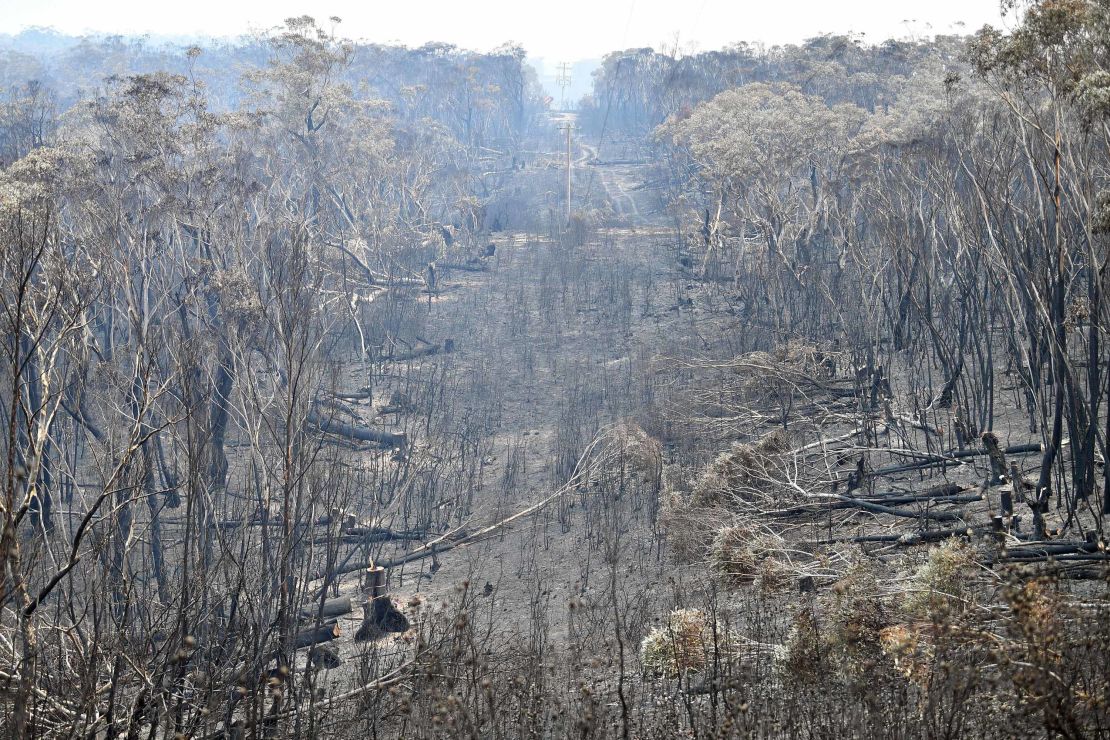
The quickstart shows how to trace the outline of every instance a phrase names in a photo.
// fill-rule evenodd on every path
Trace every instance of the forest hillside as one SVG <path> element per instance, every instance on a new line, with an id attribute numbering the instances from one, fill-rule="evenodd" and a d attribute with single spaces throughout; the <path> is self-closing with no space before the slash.
<path id="1" fill-rule="evenodd" d="M 1110 335 L 1110 1 L 1038 0 L 1013 6 L 1013 28 L 872 44 L 837 34 L 785 46 L 739 45 L 697 53 L 634 48 L 608 53 L 575 110 L 556 110 L 519 44 L 479 53 L 444 43 L 411 48 L 347 41 L 339 21 L 299 17 L 246 39 L 183 47 L 126 37 L 6 36 L 0 55 L 0 733 L 12 737 L 241 738 L 1110 737 Z"/>

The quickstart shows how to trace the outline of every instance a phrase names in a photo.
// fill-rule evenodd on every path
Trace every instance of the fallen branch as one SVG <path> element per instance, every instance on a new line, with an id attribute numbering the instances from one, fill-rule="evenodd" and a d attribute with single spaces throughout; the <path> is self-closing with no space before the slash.
<path id="1" fill-rule="evenodd" d="M 828 445 L 835 444 L 849 440 L 865 431 L 865 428 L 861 426 L 856 428 L 849 432 L 840 436 L 834 438 L 817 440 L 794 450 L 792 454 L 796 455 L 815 448 L 822 448 Z"/>
<path id="2" fill-rule="evenodd" d="M 438 538 L 410 552 L 388 561 L 375 561 L 371 564 L 386 568 L 390 568 L 436 555 L 477 542 L 519 520 L 539 511 L 568 493 L 576 489 L 586 479 L 593 468 L 602 461 L 596 460 L 588 466 L 583 466 L 599 443 L 604 438 L 603 429 L 585 449 L 579 459 L 574 472 L 564 485 L 550 495 L 538 502 L 506 518 L 472 533 L 459 534 L 465 531 L 462 526 L 450 531 Z M 329 579 L 347 573 L 365 570 L 370 564 L 361 561 L 353 565 L 342 565 L 329 571 L 315 573 L 312 580 L 325 578 Z"/>

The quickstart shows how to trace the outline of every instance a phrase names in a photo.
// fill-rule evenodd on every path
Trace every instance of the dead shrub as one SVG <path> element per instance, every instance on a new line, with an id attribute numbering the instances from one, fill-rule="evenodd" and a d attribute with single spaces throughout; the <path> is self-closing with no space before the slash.
<path id="1" fill-rule="evenodd" d="M 882 652 L 891 661 L 894 668 L 900 675 L 920 686 L 926 683 L 935 651 L 933 643 L 925 625 L 901 623 L 888 626 L 880 630 L 879 639 Z"/>
<path id="2" fill-rule="evenodd" d="M 691 501 L 691 491 L 693 482 L 687 479 L 679 466 L 664 466 L 662 473 L 662 488 L 660 496 L 659 524 L 666 530 L 669 545 L 680 559 L 690 560 L 698 558 L 705 554 L 706 543 L 712 538 L 714 518 L 705 517 L 705 512 L 694 506 Z"/>
<path id="3" fill-rule="evenodd" d="M 562 235 L 562 242 L 564 246 L 573 248 L 586 245 L 594 236 L 600 216 L 599 212 L 593 211 L 582 212 L 578 211 L 572 213 L 568 219 L 566 228 Z"/>
<path id="4" fill-rule="evenodd" d="M 817 682 L 824 674 L 826 651 L 813 602 L 806 601 L 795 612 L 787 638 L 776 650 L 776 665 L 784 680 L 790 683 L 808 684 Z"/>
<path id="5" fill-rule="evenodd" d="M 761 588 L 766 591 L 773 591 L 782 587 L 789 578 L 787 568 L 775 554 L 781 551 L 782 540 L 766 532 L 739 522 L 718 529 L 713 538 L 709 553 L 710 565 L 728 586 L 741 586 L 760 581 Z"/>
<path id="6" fill-rule="evenodd" d="M 730 509 L 741 509 L 743 503 L 752 501 L 758 494 L 771 492 L 777 487 L 775 483 L 781 466 L 781 456 L 791 450 L 789 436 L 782 430 L 776 430 L 751 443 L 734 443 L 728 451 L 720 454 L 697 481 L 692 491 L 691 501 L 694 506 L 703 507 L 718 506 Z"/>
<path id="7" fill-rule="evenodd" d="M 880 594 L 876 575 L 868 563 L 860 562 L 855 564 L 846 576 L 834 584 L 832 601 L 829 612 L 829 629 L 827 635 L 828 651 L 842 677 L 851 682 L 871 674 L 882 658 L 881 632 L 889 623 L 889 609 Z"/>
<path id="8" fill-rule="evenodd" d="M 833 596 L 826 608 L 823 620 L 819 620 L 815 603 L 807 601 L 796 612 L 787 640 L 780 648 L 778 665 L 786 679 L 799 682 L 817 682 L 834 678 L 850 686 L 856 686 L 873 675 L 882 658 L 882 631 L 889 623 L 887 606 L 879 593 L 877 579 L 867 564 L 857 564 L 833 588 Z"/>
<path id="9" fill-rule="evenodd" d="M 909 618 L 936 621 L 943 620 L 949 613 L 962 611 L 974 596 L 973 579 L 977 569 L 974 550 L 961 540 L 952 538 L 931 549 L 926 563 L 917 570 L 912 579 L 910 589 L 903 604 L 903 611 Z"/>
<path id="10" fill-rule="evenodd" d="M 654 628 L 641 642 L 641 662 L 645 671 L 650 675 L 674 678 L 690 672 L 704 672 L 717 658 L 733 655 L 733 642 L 721 625 L 715 623 L 704 611 L 696 609 L 676 609 L 669 614 L 663 627 Z"/>
<path id="11" fill-rule="evenodd" d="M 608 453 L 619 462 L 625 474 L 634 478 L 639 482 L 656 490 L 660 488 L 663 474 L 662 447 L 658 440 L 651 437 L 635 422 L 626 420 L 617 424 L 608 431 L 602 454 Z"/>

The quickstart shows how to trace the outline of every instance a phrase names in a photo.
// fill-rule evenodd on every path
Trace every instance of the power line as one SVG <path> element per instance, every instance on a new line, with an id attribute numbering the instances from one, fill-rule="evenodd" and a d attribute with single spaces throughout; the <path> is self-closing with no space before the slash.
<path id="1" fill-rule="evenodd" d="M 601 160 L 601 151 L 611 107 L 615 84 L 610 84 L 607 97 L 606 108 L 598 140 L 597 152 L 595 158 L 598 164 Z M 622 56 L 618 58 L 614 75 L 619 77 L 620 65 L 623 60 L 623 48 L 627 41 L 628 32 L 635 12 L 636 0 L 632 0 L 629 7 L 629 11 L 621 41 L 621 52 Z M 591 192 L 596 168 L 591 168 L 585 193 L 585 206 L 588 207 L 589 199 Z"/>

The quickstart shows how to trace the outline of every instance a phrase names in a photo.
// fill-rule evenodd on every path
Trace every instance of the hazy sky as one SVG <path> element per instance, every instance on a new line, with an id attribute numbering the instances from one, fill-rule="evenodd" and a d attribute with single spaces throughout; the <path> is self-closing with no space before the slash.
<path id="1" fill-rule="evenodd" d="M 999 25 L 999 0 L 921 0 L 916 2 L 827 0 L 570 0 L 540 3 L 523 0 L 185 0 L 0 0 L 0 32 L 13 33 L 29 26 L 52 26 L 66 33 L 105 32 L 230 36 L 275 25 L 288 16 L 309 14 L 320 20 L 339 15 L 341 34 L 352 38 L 417 45 L 433 39 L 483 51 L 510 40 L 522 43 L 532 56 L 570 60 L 595 57 L 613 49 L 673 43 L 676 33 L 683 48 L 710 49 L 735 41 L 792 42 L 827 32 L 863 32 L 867 41 L 973 30 L 988 22 Z"/>

